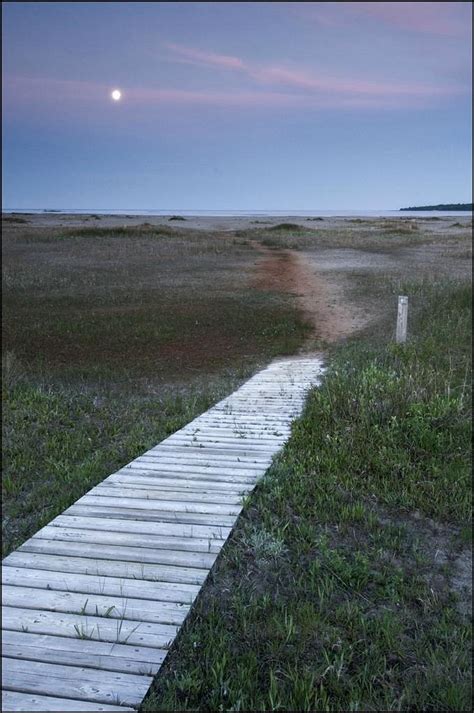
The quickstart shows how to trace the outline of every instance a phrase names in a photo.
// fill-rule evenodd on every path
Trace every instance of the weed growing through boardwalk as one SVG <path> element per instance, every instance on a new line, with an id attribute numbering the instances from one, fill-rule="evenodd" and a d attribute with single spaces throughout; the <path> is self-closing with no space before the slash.
<path id="1" fill-rule="evenodd" d="M 470 711 L 469 615 L 467 534 L 470 515 L 470 407 L 467 376 L 470 372 L 470 288 L 462 283 L 404 285 L 404 294 L 411 294 L 410 341 L 403 347 L 392 343 L 392 323 L 371 336 L 334 349 L 322 388 L 314 390 L 285 450 L 256 489 L 236 527 L 141 710 L 383 710 Z"/>
<path id="2" fill-rule="evenodd" d="M 96 627 L 93 626 L 90 630 L 87 625 L 79 624 L 74 624 L 74 629 L 76 633 L 76 637 L 80 639 L 93 640 Z M 100 632 L 97 626 L 97 639 L 100 640 Z"/>

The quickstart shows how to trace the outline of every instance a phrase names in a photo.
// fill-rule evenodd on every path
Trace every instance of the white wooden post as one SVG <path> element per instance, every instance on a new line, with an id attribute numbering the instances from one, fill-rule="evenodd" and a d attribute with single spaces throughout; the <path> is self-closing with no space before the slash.
<path id="1" fill-rule="evenodd" d="M 408 296 L 398 296 L 398 311 L 397 315 L 396 338 L 396 343 L 405 343 L 407 336 L 407 326 L 408 304 Z"/>

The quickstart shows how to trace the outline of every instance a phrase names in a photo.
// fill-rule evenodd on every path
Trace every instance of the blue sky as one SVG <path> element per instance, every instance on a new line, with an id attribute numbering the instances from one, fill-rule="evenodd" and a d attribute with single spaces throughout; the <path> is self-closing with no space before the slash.
<path id="1" fill-rule="evenodd" d="M 3 206 L 7 208 L 285 210 L 388 209 L 415 204 L 471 201 L 471 3 L 278 3 L 40 3 L 5 3 L 3 9 Z M 115 87 L 123 92 L 117 103 L 109 95 Z"/>

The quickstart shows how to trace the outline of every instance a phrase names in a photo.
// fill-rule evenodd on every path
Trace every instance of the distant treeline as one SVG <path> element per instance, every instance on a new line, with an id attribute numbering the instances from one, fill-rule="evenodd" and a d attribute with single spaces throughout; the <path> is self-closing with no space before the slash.
<path id="1" fill-rule="evenodd" d="M 456 204 L 441 204 L 435 205 L 417 206 L 413 206 L 406 208 L 401 208 L 400 211 L 431 211 L 436 210 L 449 211 L 453 210 L 458 211 L 473 211 L 473 204 L 465 203 L 460 203 Z"/>

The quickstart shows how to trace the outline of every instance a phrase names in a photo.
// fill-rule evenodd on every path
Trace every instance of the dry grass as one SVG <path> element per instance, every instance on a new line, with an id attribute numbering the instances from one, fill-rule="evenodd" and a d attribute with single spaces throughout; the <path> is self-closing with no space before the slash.
<path id="1" fill-rule="evenodd" d="M 31 369 L 52 369 L 70 379 L 76 371 L 80 376 L 113 378 L 113 373 L 132 373 L 166 382 L 174 379 L 185 380 L 197 370 L 209 373 L 238 364 L 244 359 L 265 359 L 279 350 L 287 351 L 295 348 L 303 333 L 289 299 L 285 296 L 267 295 L 247 286 L 246 280 L 253 268 L 254 252 L 250 244 L 236 242 L 232 236 L 206 235 L 201 232 L 143 225 L 133 228 L 82 227 L 63 230 L 33 229 L 5 235 L 3 269 L 4 295 L 4 317 L 3 334 L 6 347 Z"/>

